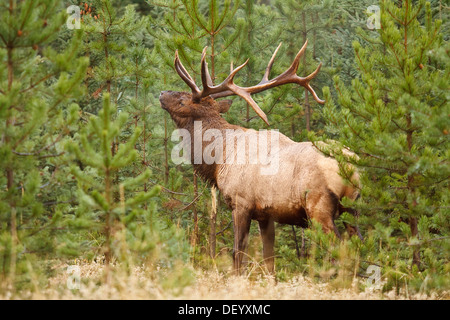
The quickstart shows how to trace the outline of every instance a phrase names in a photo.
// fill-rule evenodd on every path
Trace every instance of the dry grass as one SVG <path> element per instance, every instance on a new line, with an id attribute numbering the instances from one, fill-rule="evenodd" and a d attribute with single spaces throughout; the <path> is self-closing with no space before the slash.
<path id="1" fill-rule="evenodd" d="M 262 276 L 255 280 L 251 280 L 245 277 L 236 277 L 217 272 L 204 272 L 183 267 L 169 274 L 159 270 L 152 270 L 141 267 L 136 267 L 129 273 L 114 271 L 109 283 L 105 283 L 104 266 L 100 263 L 95 262 L 91 263 L 79 263 L 81 280 L 79 289 L 70 290 L 67 286 L 68 275 L 66 271 L 68 265 L 59 265 L 56 276 L 51 278 L 46 288 L 23 292 L 18 296 L 0 295 L 0 299 L 142 299 L 191 299 L 200 300 L 204 299 L 223 300 L 257 300 L 264 299 L 271 300 L 312 299 L 316 300 L 327 299 L 341 300 L 346 299 L 356 300 L 393 299 L 445 299 L 448 295 L 434 295 L 430 296 L 420 295 L 410 295 L 403 293 L 396 295 L 394 291 L 387 293 L 372 291 L 360 292 L 356 279 L 349 289 L 334 289 L 327 283 L 321 284 L 315 283 L 306 277 L 298 276 L 286 282 L 275 282 L 272 277 Z M 190 278 L 191 280 L 183 284 L 183 279 Z"/>

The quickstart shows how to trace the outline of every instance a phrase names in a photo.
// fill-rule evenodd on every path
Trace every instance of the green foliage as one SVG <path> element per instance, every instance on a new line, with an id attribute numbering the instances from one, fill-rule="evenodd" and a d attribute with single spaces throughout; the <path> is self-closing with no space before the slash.
<path id="1" fill-rule="evenodd" d="M 60 189 L 67 174 L 67 168 L 62 157 L 64 143 L 69 140 L 71 131 L 75 129 L 78 116 L 78 107 L 75 98 L 83 92 L 80 86 L 88 65 L 87 58 L 77 56 L 81 48 L 81 32 L 76 32 L 65 50 L 56 51 L 48 45 L 58 37 L 59 31 L 65 20 L 65 13 L 58 10 L 57 1 L 22 1 L 10 3 L 0 14 L 1 21 L 0 32 L 0 128 L 1 135 L 0 154 L 0 166 L 2 170 L 0 181 L 2 188 L 0 195 L 0 277 L 2 285 L 1 290 L 27 284 L 33 271 L 37 273 L 43 264 L 33 264 L 38 260 L 55 253 L 57 244 L 56 239 L 64 238 L 61 225 L 66 218 L 67 203 L 71 202 L 70 188 Z"/>
<path id="2" fill-rule="evenodd" d="M 361 172 L 361 199 L 354 204 L 344 199 L 343 206 L 359 209 L 359 219 L 346 212 L 335 222 L 346 238 L 344 223 L 357 223 L 365 238 L 362 243 L 357 237 L 340 241 L 314 224 L 305 230 L 290 226 L 277 225 L 276 260 L 277 278 L 282 281 L 301 273 L 319 281 L 327 281 L 337 288 L 354 286 L 357 278 L 359 289 L 370 289 L 370 266 L 380 267 L 382 289 L 425 293 L 448 290 L 449 251 L 449 89 L 448 9 L 439 1 L 380 1 L 382 30 L 366 30 L 370 1 L 287 1 L 144 0 L 74 2 L 82 11 L 81 31 L 66 28 L 66 8 L 56 0 L 16 1 L 3 5 L 0 15 L 0 187 L 0 294 L 44 286 L 47 279 L 54 275 L 54 266 L 68 258 L 106 261 L 106 271 L 115 267 L 128 271 L 134 266 L 146 264 L 164 289 L 180 291 L 193 278 L 187 266 L 229 271 L 233 241 L 230 210 L 218 194 L 216 225 L 211 225 L 212 192 L 208 185 L 196 179 L 191 166 L 175 165 L 171 160 L 173 123 L 157 101 L 161 90 L 189 90 L 172 67 L 175 49 L 192 77 L 199 83 L 200 54 L 207 45 L 207 59 L 215 84 L 225 79 L 231 67 L 249 61 L 236 77 L 237 84 L 248 87 L 258 83 L 276 46 L 283 41 L 270 76 L 274 77 L 286 70 L 307 38 L 308 46 L 297 75 L 306 76 L 322 63 L 321 72 L 311 83 L 318 93 L 323 86 L 326 106 L 318 106 L 302 87 L 287 85 L 254 96 L 267 115 L 272 126 L 296 141 L 336 139 L 321 151 L 332 154 L 341 163 L 350 162 Z M 235 97 L 233 105 L 224 117 L 231 123 L 256 129 L 263 128 L 263 123 L 241 98 Z M 261 273 L 261 245 L 256 225 L 251 227 L 251 272 Z M 343 178 L 351 177 L 354 169 L 341 165 Z M 350 158 L 343 145 L 359 156 Z M 211 256 L 210 246 L 215 237 L 216 248 Z"/>
<path id="3" fill-rule="evenodd" d="M 444 277 L 443 273 L 448 266 L 449 223 L 448 209 L 450 168 L 449 164 L 448 115 L 450 106 L 448 102 L 448 58 L 438 53 L 449 44 L 443 42 L 440 31 L 441 21 L 432 19 L 430 4 L 423 1 L 413 5 L 410 1 L 403 1 L 401 7 L 389 1 L 381 1 L 381 27 L 378 37 L 365 47 L 355 40 L 353 44 L 361 77 L 353 79 L 350 88 L 344 85 L 339 77 L 335 78 L 338 105 L 332 100 L 328 89 L 323 90 L 327 101 L 323 114 L 328 123 L 329 133 L 338 134 L 339 147 L 323 151 L 327 153 L 331 152 L 340 163 L 348 161 L 361 169 L 361 200 L 356 204 L 361 214 L 360 223 L 368 233 L 375 232 L 383 236 L 389 250 L 380 250 L 377 260 L 387 271 L 388 285 L 402 285 L 397 275 L 401 274 L 402 281 L 414 283 L 417 290 L 429 272 L 437 272 L 437 278 Z M 341 151 L 344 145 L 355 152 L 358 157 L 349 157 Z M 341 166 L 343 178 L 352 176 L 348 166 Z M 391 260 L 392 252 L 396 252 L 396 260 Z M 435 259 L 430 260 L 431 252 Z"/>
<path id="4" fill-rule="evenodd" d="M 128 79 L 134 74 L 144 73 L 143 68 L 149 65 L 144 63 L 138 71 L 135 66 L 137 58 L 142 60 L 142 53 L 130 53 L 142 44 L 143 40 L 141 35 L 145 20 L 136 13 L 133 4 L 122 8 L 112 0 L 97 0 L 89 4 L 90 15 L 83 15 L 82 29 L 84 36 L 84 54 L 90 58 L 90 68 L 86 82 L 90 95 L 84 100 L 85 104 L 83 110 L 96 113 L 100 105 L 92 102 L 92 98 L 97 99 L 102 91 L 106 91 L 111 95 L 111 99 L 123 107 L 129 103 L 122 96 L 129 87 Z M 145 52 L 145 47 L 140 50 Z M 136 57 L 141 54 L 141 58 Z M 83 5 L 81 9 L 85 9 Z"/>
<path id="5" fill-rule="evenodd" d="M 119 233 L 132 243 L 128 244 L 140 254 L 144 254 L 146 249 L 153 250 L 156 245 L 141 235 L 146 231 L 156 210 L 154 199 L 159 194 L 161 187 L 155 186 L 148 191 L 135 192 L 143 182 L 151 177 L 151 171 L 147 170 L 138 176 L 131 178 L 118 178 L 119 171 L 129 165 L 137 158 L 137 152 L 134 148 L 141 131 L 136 129 L 127 142 L 120 145 L 117 151 L 113 153 L 114 140 L 120 135 L 121 129 L 127 121 L 128 114 L 121 112 L 113 122 L 112 117 L 115 110 L 111 107 L 109 94 L 105 94 L 103 98 L 103 107 L 100 111 L 98 117 L 91 118 L 87 126 L 80 132 L 77 143 L 72 143 L 67 146 L 69 152 L 73 154 L 78 162 L 78 166 L 72 166 L 71 171 L 78 182 L 78 191 L 79 205 L 75 219 L 79 218 L 90 223 L 83 226 L 89 228 L 91 232 L 98 232 L 101 236 L 100 251 L 105 253 L 106 263 L 110 262 L 114 255 L 123 259 L 130 254 L 129 250 L 124 248 L 124 242 L 119 242 L 118 248 L 115 244 Z M 79 167 L 83 165 L 83 171 Z"/>

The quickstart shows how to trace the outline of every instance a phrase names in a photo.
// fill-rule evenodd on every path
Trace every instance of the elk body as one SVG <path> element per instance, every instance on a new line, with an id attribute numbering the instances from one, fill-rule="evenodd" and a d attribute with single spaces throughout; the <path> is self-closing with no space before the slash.
<path id="1" fill-rule="evenodd" d="M 200 160 L 196 152 L 191 152 L 190 157 L 195 170 L 203 179 L 214 185 L 219 189 L 232 212 L 234 232 L 234 243 L 233 258 L 235 271 L 239 274 L 244 264 L 251 220 L 258 221 L 262 238 L 264 260 L 269 271 L 274 272 L 274 254 L 275 222 L 307 227 L 310 219 L 320 222 L 325 232 L 334 232 L 340 236 L 333 220 L 345 211 L 356 213 L 340 205 L 340 199 L 346 197 L 355 200 L 358 196 L 358 190 L 351 184 L 345 183 L 339 174 L 339 168 L 336 160 L 325 156 L 309 142 L 295 142 L 277 131 L 257 131 L 241 127 L 228 123 L 220 114 L 227 112 L 231 105 L 231 100 L 215 100 L 221 97 L 237 95 L 245 99 L 261 118 L 268 124 L 267 117 L 251 97 L 255 93 L 288 83 L 296 83 L 305 87 L 319 103 L 323 103 L 316 94 L 309 83 L 319 71 L 320 66 L 306 78 L 296 76 L 300 58 L 306 49 L 306 42 L 287 71 L 269 81 L 269 75 L 278 47 L 271 59 L 261 82 L 254 87 L 240 87 L 233 83 L 234 76 L 247 62 L 233 70 L 221 84 L 214 86 L 205 60 L 206 50 L 203 51 L 201 63 L 201 77 L 203 89 L 199 89 L 180 61 L 176 52 L 175 68 L 179 75 L 191 87 L 192 93 L 167 91 L 162 92 L 160 96 L 161 107 L 168 111 L 178 128 L 183 129 L 193 137 L 203 137 L 200 141 L 194 138 L 189 141 L 191 150 L 200 149 Z M 357 227 L 346 225 L 347 232 L 360 236 Z M 202 156 L 208 152 L 218 161 L 203 161 Z M 357 172 L 352 179 L 358 181 Z"/>

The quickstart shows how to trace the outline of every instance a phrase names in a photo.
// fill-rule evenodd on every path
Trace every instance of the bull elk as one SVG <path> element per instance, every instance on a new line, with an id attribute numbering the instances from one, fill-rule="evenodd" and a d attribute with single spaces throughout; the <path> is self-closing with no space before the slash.
<path id="1" fill-rule="evenodd" d="M 334 232 L 340 237 L 334 221 L 344 211 L 355 213 L 352 209 L 343 207 L 339 202 L 344 196 L 354 201 L 358 196 L 358 188 L 344 181 L 339 174 L 338 164 L 336 160 L 325 156 L 310 142 L 295 142 L 275 130 L 259 131 L 248 129 L 228 123 L 220 114 L 229 111 L 231 100 L 215 100 L 222 97 L 236 95 L 242 97 L 268 125 L 268 120 L 266 115 L 250 95 L 288 83 L 296 83 L 307 89 L 318 103 L 324 104 L 309 83 L 319 72 L 321 65 L 307 77 L 300 77 L 296 75 L 300 59 L 306 50 L 307 40 L 291 65 L 285 72 L 269 81 L 269 77 L 274 60 L 281 44 L 277 48 L 269 62 L 262 79 L 257 85 L 249 87 L 240 87 L 234 83 L 234 76 L 244 67 L 248 61 L 234 69 L 221 84 L 214 86 L 206 62 L 206 47 L 203 51 L 201 61 L 201 74 L 202 90 L 200 90 L 179 59 L 178 52 L 175 53 L 175 68 L 178 74 L 191 89 L 192 93 L 168 91 L 161 92 L 160 99 L 161 107 L 168 112 L 178 128 L 186 131 L 192 136 L 205 134 L 208 130 L 214 132 L 214 141 L 200 141 L 201 154 L 209 150 L 224 161 L 199 161 L 198 155 L 190 153 L 190 160 L 196 172 L 205 180 L 218 188 L 232 211 L 234 234 L 233 263 L 235 271 L 239 274 L 244 266 L 251 220 L 258 221 L 263 244 L 263 255 L 267 269 L 274 272 L 274 258 L 275 222 L 306 227 L 310 219 L 319 222 L 325 232 Z M 252 141 L 270 141 L 264 149 L 260 143 L 256 149 L 251 145 L 238 143 L 244 137 Z M 276 158 L 278 168 L 270 174 L 262 171 Z M 346 229 L 350 235 L 356 234 L 361 237 L 358 228 L 347 224 Z M 256 152 L 269 162 L 262 163 L 251 161 Z M 244 162 L 227 161 L 235 157 L 244 154 Z M 199 148 L 196 141 L 189 141 L 191 149 Z M 352 181 L 359 181 L 358 175 L 355 171 Z"/>

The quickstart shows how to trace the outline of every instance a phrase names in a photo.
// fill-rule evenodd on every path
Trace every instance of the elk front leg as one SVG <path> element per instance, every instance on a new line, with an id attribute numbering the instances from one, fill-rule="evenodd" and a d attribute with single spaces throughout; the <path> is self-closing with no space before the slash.
<path id="1" fill-rule="evenodd" d="M 330 214 L 317 214 L 311 217 L 322 225 L 322 230 L 326 233 L 334 232 L 337 237 L 337 238 L 341 240 L 342 238 L 339 231 L 334 222 L 333 217 L 332 218 Z"/>
<path id="2" fill-rule="evenodd" d="M 334 216 L 337 210 L 338 202 L 339 201 L 335 195 L 328 192 L 318 191 L 313 191 L 307 194 L 306 203 L 306 211 L 309 218 L 319 222 L 322 226 L 323 231 L 327 233 L 334 232 L 339 239 L 341 238 L 339 231 L 334 222 Z"/>
<path id="3" fill-rule="evenodd" d="M 259 221 L 260 232 L 263 244 L 263 255 L 265 264 L 267 269 L 270 273 L 274 273 L 274 252 L 275 230 L 275 225 L 273 219 L 267 219 L 269 220 Z"/>
<path id="4" fill-rule="evenodd" d="M 352 235 L 356 235 L 361 239 L 359 240 L 363 241 L 363 238 L 357 225 L 353 226 L 349 224 L 344 222 L 344 225 L 350 237 L 354 236 Z"/>
<path id="5" fill-rule="evenodd" d="M 233 218 L 234 234 L 234 241 L 233 258 L 234 270 L 237 276 L 239 275 L 245 270 L 247 258 L 247 251 L 249 231 L 251 222 L 251 218 L 249 212 L 244 210 L 240 210 L 234 209 L 232 214 Z"/>

